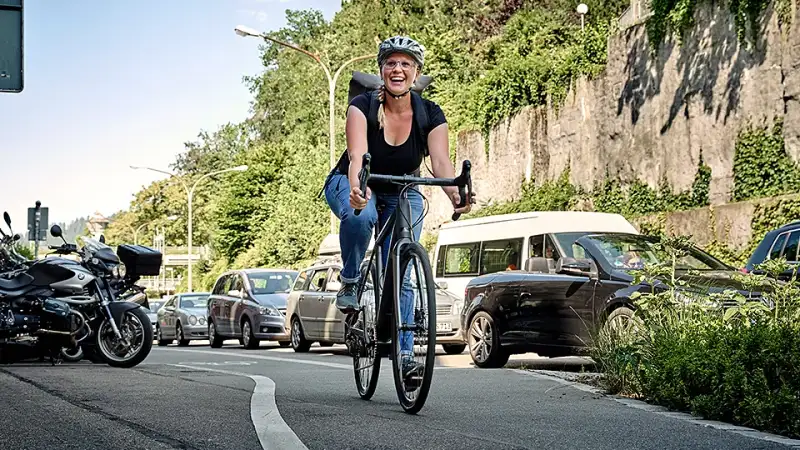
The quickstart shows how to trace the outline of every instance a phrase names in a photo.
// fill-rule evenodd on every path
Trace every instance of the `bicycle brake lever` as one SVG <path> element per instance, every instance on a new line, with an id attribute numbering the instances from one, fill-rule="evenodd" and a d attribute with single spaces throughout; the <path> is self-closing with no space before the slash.
<path id="1" fill-rule="evenodd" d="M 364 153 L 362 161 L 362 167 L 359 173 L 359 181 L 360 185 L 359 188 L 363 195 L 366 200 L 366 186 L 368 178 L 369 178 L 370 170 L 371 155 L 368 153 Z M 359 217 L 361 209 L 355 209 L 354 214 Z"/>

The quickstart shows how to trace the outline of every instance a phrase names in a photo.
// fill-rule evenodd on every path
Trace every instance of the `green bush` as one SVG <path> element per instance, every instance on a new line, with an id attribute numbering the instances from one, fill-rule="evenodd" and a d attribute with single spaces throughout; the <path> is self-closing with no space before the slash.
<path id="1" fill-rule="evenodd" d="M 736 275 L 748 292 L 764 291 L 766 300 L 751 300 L 737 291 L 708 294 L 692 291 L 684 275 L 678 273 L 671 262 L 679 258 L 688 238 L 663 238 L 662 247 L 668 256 L 665 264 L 647 267 L 637 274 L 634 283 L 644 282 L 653 286 L 658 279 L 666 288 L 658 292 L 654 289 L 634 299 L 635 313 L 630 325 L 612 333 L 608 327 L 597 332 L 592 354 L 605 376 L 605 388 L 612 392 L 636 396 L 651 402 L 705 417 L 794 437 L 800 437 L 800 333 L 800 287 L 795 283 L 781 283 L 766 275 Z M 760 266 L 773 277 L 789 268 L 784 261 L 772 261 Z"/>

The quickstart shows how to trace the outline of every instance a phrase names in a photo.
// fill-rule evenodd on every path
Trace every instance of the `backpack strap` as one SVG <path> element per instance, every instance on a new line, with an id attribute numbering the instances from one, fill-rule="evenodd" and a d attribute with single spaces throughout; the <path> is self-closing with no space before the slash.
<path id="1" fill-rule="evenodd" d="M 423 146 L 424 156 L 429 157 L 428 142 L 428 136 L 430 132 L 430 119 L 422 97 L 412 90 L 411 95 L 413 114 L 416 126 L 415 128 L 418 135 Z"/>

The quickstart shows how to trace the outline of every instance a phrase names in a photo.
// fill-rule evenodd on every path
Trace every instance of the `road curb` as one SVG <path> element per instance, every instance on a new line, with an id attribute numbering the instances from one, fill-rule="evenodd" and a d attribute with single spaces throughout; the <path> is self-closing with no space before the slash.
<path id="1" fill-rule="evenodd" d="M 712 420 L 708 420 L 686 413 L 670 410 L 664 406 L 655 405 L 642 401 L 616 395 L 611 395 L 596 387 L 560 376 L 538 370 L 509 369 L 513 371 L 524 375 L 547 379 L 586 392 L 605 397 L 631 408 L 637 409 L 706 427 L 738 434 L 747 437 L 781 444 L 793 448 L 800 448 L 800 440 L 760 431 L 755 429 Z"/>

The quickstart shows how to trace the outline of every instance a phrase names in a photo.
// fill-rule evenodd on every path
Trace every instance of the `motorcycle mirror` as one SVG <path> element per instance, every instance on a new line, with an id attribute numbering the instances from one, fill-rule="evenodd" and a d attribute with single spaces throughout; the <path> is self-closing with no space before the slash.
<path id="1" fill-rule="evenodd" d="M 7 211 L 4 211 L 4 220 L 10 229 L 11 227 L 11 221 L 10 216 Z"/>
<path id="2" fill-rule="evenodd" d="M 106 241 L 104 235 L 101 234 L 99 238 L 99 242 L 105 244 Z"/>
<path id="3" fill-rule="evenodd" d="M 15 241 L 19 241 L 21 239 L 21 235 L 19 234 L 14 234 L 13 239 Z"/>
<path id="4" fill-rule="evenodd" d="M 60 226 L 56 224 L 55 224 L 51 226 L 50 231 L 51 235 L 54 237 L 61 237 L 63 238 L 62 230 Z"/>

